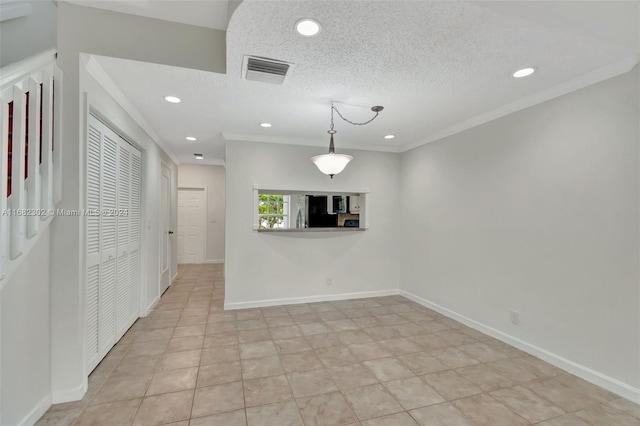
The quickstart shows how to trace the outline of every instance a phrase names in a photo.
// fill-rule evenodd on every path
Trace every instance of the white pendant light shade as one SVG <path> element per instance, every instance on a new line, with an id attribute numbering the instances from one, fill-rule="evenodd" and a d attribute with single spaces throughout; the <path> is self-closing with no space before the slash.
<path id="1" fill-rule="evenodd" d="M 332 177 L 337 174 L 343 171 L 346 166 L 353 158 L 353 157 L 349 155 L 341 154 L 330 153 L 328 154 L 319 155 L 311 157 L 311 161 L 316 165 L 321 172 Z"/>
<path id="2" fill-rule="evenodd" d="M 342 172 L 347 165 L 353 158 L 352 156 L 344 154 L 335 154 L 334 134 L 338 132 L 334 129 L 334 120 L 333 113 L 335 110 L 343 120 L 353 125 L 365 125 L 372 121 L 378 116 L 379 112 L 383 110 L 383 106 L 375 106 L 370 109 L 375 112 L 375 116 L 366 122 L 358 123 L 347 120 L 342 115 L 332 103 L 331 108 L 331 121 L 330 130 L 327 132 L 330 136 L 329 153 L 327 154 L 313 156 L 310 159 L 322 173 L 331 177 Z"/>

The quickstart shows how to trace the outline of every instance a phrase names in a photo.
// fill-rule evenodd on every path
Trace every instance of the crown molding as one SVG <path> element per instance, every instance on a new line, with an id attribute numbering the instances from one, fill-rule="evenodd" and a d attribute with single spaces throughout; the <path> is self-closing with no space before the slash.
<path id="1" fill-rule="evenodd" d="M 434 133 L 415 142 L 401 146 L 399 152 L 405 152 L 418 147 L 464 131 L 508 115 L 586 87 L 617 76 L 627 73 L 637 66 L 640 60 L 640 55 L 636 54 L 624 59 L 599 68 L 568 81 L 536 93 L 513 102 L 488 112 L 479 115 Z"/>
<path id="2" fill-rule="evenodd" d="M 226 142 L 234 141 L 247 142 L 254 142 L 280 144 L 301 146 L 316 147 L 327 149 L 328 145 L 328 140 L 307 139 L 295 138 L 281 137 L 261 136 L 245 134 L 221 133 Z M 339 149 L 372 151 L 398 153 L 402 151 L 396 146 L 360 145 L 357 146 L 342 142 L 337 143 Z"/>

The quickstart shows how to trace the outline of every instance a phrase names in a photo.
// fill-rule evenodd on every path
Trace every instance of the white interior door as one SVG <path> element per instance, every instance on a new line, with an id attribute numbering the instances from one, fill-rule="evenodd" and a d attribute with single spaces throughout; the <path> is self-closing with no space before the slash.
<path id="1" fill-rule="evenodd" d="M 86 215 L 86 265 L 87 269 L 86 278 L 86 337 L 87 359 L 89 371 L 93 370 L 100 360 L 101 353 L 99 342 L 99 304 L 101 257 L 101 214 Z M 101 208 L 101 146 L 102 124 L 91 115 L 89 119 L 87 142 L 87 159 L 86 200 L 88 210 L 99 212 Z"/>
<path id="2" fill-rule="evenodd" d="M 179 189 L 178 198 L 178 263 L 202 263 L 205 261 L 206 233 L 206 191 L 202 188 Z"/>
<path id="3" fill-rule="evenodd" d="M 117 263 L 116 267 L 117 273 L 116 298 L 116 334 L 118 339 L 125 333 L 129 326 L 129 286 L 130 275 L 129 270 L 130 246 L 130 218 L 129 214 L 130 208 L 131 162 L 130 145 L 125 141 L 121 139 L 118 142 L 118 163 L 117 186 L 117 208 L 122 214 L 116 214 L 117 226 Z"/>
<path id="4" fill-rule="evenodd" d="M 133 323 L 139 316 L 140 284 L 141 265 L 140 261 L 141 255 L 141 205 L 142 183 L 142 154 L 138 149 L 131 148 L 131 178 L 129 220 L 130 229 L 129 233 L 130 237 L 129 252 L 130 259 L 129 296 L 129 313 L 130 323 Z"/>
<path id="5" fill-rule="evenodd" d="M 117 284 L 116 267 L 117 245 L 117 216 L 113 214 L 101 214 L 101 266 L 99 300 L 99 346 L 101 354 L 106 353 L 116 342 L 116 288 Z M 117 191 L 118 136 L 107 127 L 103 127 L 101 175 L 101 199 L 103 212 L 112 212 L 117 210 Z"/>
<path id="6" fill-rule="evenodd" d="M 171 274 L 170 267 L 171 263 L 170 224 L 170 193 L 171 171 L 162 163 L 161 186 L 161 237 L 161 270 L 160 295 L 169 287 L 171 279 Z"/>

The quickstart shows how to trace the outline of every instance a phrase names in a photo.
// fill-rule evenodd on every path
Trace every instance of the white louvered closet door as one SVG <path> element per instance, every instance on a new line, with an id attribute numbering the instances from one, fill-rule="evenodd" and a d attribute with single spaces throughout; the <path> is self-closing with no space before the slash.
<path id="1" fill-rule="evenodd" d="M 116 297 L 117 277 L 116 273 L 117 225 L 117 218 L 115 214 L 106 214 L 117 210 L 118 136 L 107 127 L 103 126 L 102 140 L 101 207 L 101 268 L 99 302 L 99 341 L 101 353 L 105 353 L 116 343 Z"/>
<path id="2" fill-rule="evenodd" d="M 141 193 L 142 171 L 142 157 L 141 152 L 131 146 L 131 176 L 129 218 L 129 224 L 130 228 L 129 233 L 130 240 L 129 249 L 129 320 L 132 324 L 139 316 L 140 269 L 141 231 Z"/>
<path id="3" fill-rule="evenodd" d="M 100 254 L 101 245 L 100 236 L 100 217 L 98 213 L 101 207 L 100 198 L 100 192 L 101 172 L 100 168 L 101 160 L 101 143 L 102 123 L 90 115 L 88 125 L 87 156 L 87 192 L 86 241 L 86 265 L 87 269 L 86 286 L 86 304 L 87 308 L 86 323 L 86 330 L 87 360 L 90 371 L 100 362 L 99 333 L 98 327 L 99 321 L 99 292 L 101 259 Z"/>
<path id="4" fill-rule="evenodd" d="M 129 292 L 130 270 L 129 266 L 130 252 L 130 220 L 129 216 L 130 202 L 131 168 L 131 160 L 130 145 L 125 141 L 121 139 L 118 142 L 118 163 L 117 186 L 117 211 L 113 212 L 116 216 L 117 224 L 117 259 L 116 318 L 116 328 L 117 340 L 121 337 L 129 327 Z"/>
<path id="5" fill-rule="evenodd" d="M 107 353 L 139 316 L 141 221 L 141 199 L 142 157 L 140 152 L 93 116 L 89 116 L 87 140 L 87 178 L 86 253 L 87 281 L 86 286 L 87 320 L 86 327 L 87 362 L 89 371 L 93 370 Z"/>

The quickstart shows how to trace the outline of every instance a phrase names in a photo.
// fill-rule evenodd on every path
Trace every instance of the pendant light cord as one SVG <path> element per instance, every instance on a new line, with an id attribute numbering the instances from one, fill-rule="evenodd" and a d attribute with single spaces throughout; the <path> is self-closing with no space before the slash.
<path id="1" fill-rule="evenodd" d="M 334 117 L 333 112 L 335 108 L 336 112 L 337 110 L 333 104 L 332 102 L 331 110 L 331 114 L 330 129 L 329 133 L 332 134 L 333 134 L 337 132 L 334 130 Z M 339 115 L 339 112 L 338 113 Z"/>
<path id="2" fill-rule="evenodd" d="M 334 140 L 333 135 L 338 132 L 334 128 L 334 110 L 341 119 L 348 123 L 353 125 L 362 126 L 367 124 L 373 121 L 379 114 L 379 112 L 383 110 L 383 106 L 375 106 L 370 109 L 376 113 L 371 119 L 365 122 L 360 123 L 351 121 L 345 118 L 335 106 L 332 101 L 331 106 L 331 116 L 330 129 L 328 132 L 330 135 L 330 140 L 329 153 L 331 154 L 335 153 Z"/>
<path id="3" fill-rule="evenodd" d="M 344 117 L 333 103 L 332 102 L 331 121 L 331 129 L 332 131 L 334 126 L 333 117 L 333 113 L 334 109 L 341 119 L 350 124 L 360 126 L 365 125 L 371 122 L 376 119 L 382 109 L 381 107 L 374 107 L 374 109 L 372 109 L 375 113 L 375 114 L 370 120 L 363 122 L 354 122 L 349 120 Z M 381 109 L 376 109 L 379 108 Z"/>

